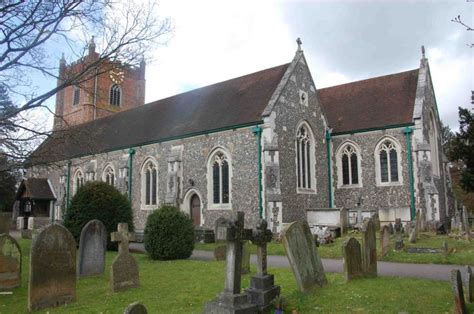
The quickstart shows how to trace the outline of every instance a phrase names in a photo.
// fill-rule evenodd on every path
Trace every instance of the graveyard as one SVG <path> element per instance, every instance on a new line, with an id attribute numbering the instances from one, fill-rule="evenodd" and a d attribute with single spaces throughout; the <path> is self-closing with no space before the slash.
<path id="1" fill-rule="evenodd" d="M 140 286 L 120 293 L 112 293 L 109 289 L 109 271 L 105 272 L 103 276 L 80 278 L 77 283 L 76 302 L 47 310 L 52 313 L 121 313 L 129 303 L 138 301 L 145 305 L 150 313 L 202 313 L 205 304 L 214 298 L 224 288 L 225 262 L 217 261 L 210 262 L 190 260 L 162 261 L 152 261 L 144 254 L 132 254 L 138 262 L 140 273 Z M 343 275 L 327 273 L 328 285 L 307 294 L 299 292 L 290 269 L 269 268 L 270 272 L 275 275 L 275 281 L 281 288 L 283 307 L 285 313 L 295 309 L 300 313 L 327 312 L 398 312 L 402 311 L 413 312 L 429 312 L 433 313 L 450 312 L 453 306 L 453 299 L 449 282 L 393 277 L 383 277 L 356 280 L 346 283 Z M 19 241 L 23 253 L 22 268 L 22 286 L 11 290 L 13 295 L 0 295 L 0 313 L 27 313 L 28 268 L 31 240 L 23 239 Z M 242 276 L 242 287 L 249 287 L 249 277 L 256 272 L 256 267 L 251 265 L 251 274 Z M 109 269 L 117 252 L 106 252 L 106 269 Z M 431 293 L 424 293 L 428 288 Z"/>

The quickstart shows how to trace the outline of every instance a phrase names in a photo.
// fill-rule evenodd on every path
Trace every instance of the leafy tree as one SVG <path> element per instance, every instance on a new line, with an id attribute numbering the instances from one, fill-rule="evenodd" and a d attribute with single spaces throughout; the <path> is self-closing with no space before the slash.
<path id="1" fill-rule="evenodd" d="M 16 172 L 9 170 L 11 167 L 10 165 L 11 163 L 5 155 L 0 155 L 0 167 L 8 170 L 0 170 L 0 212 L 5 211 L 11 211 L 14 202 L 16 191 L 16 185 L 17 179 Z"/>
<path id="2" fill-rule="evenodd" d="M 444 124 L 441 121 L 441 139 L 443 150 L 445 153 L 449 152 L 450 148 L 451 141 L 454 139 L 455 135 L 451 130 L 449 126 Z"/>
<path id="3" fill-rule="evenodd" d="M 0 154 L 7 154 L 12 158 L 23 160 L 50 132 L 45 126 L 31 118 L 31 113 L 39 111 L 53 114 L 48 107 L 48 100 L 61 90 L 71 85 L 79 85 L 97 75 L 108 72 L 110 68 L 122 65 L 137 66 L 148 51 L 156 45 L 167 41 L 172 29 L 169 19 L 159 19 L 156 15 L 156 3 L 137 0 L 124 1 L 102 0 L 70 0 L 52 1 L 36 0 L 26 1 L 12 0 L 3 2 L 0 6 L 0 81 L 5 89 L 15 98 L 15 104 L 8 102 L 0 102 Z M 84 58 L 88 53 L 88 44 L 94 35 L 100 54 L 92 62 L 88 62 L 78 70 L 64 78 L 58 79 L 59 56 L 52 53 L 58 50 L 66 54 L 66 62 Z M 36 88 L 36 80 L 59 82 L 54 88 Z"/>
<path id="4" fill-rule="evenodd" d="M 461 175 L 460 182 L 463 189 L 467 192 L 474 192 L 474 115 L 467 109 L 459 107 L 459 121 L 460 125 L 459 129 L 451 143 L 449 153 L 450 161 L 457 161 L 461 163 Z"/>

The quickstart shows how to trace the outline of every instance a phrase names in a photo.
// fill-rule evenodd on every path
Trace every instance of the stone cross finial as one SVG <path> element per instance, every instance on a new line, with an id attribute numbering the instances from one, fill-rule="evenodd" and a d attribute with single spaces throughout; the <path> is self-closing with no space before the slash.
<path id="1" fill-rule="evenodd" d="M 128 232 L 128 224 L 126 223 L 119 223 L 117 229 L 119 231 L 111 233 L 111 241 L 114 242 L 119 242 L 119 254 L 121 253 L 125 253 L 125 254 L 129 252 L 129 242 L 131 241 L 135 241 L 135 234 L 133 233 Z"/>
<path id="2" fill-rule="evenodd" d="M 425 56 L 425 49 L 424 45 L 421 46 L 422 57 L 424 60 Z"/>
<path id="3" fill-rule="evenodd" d="M 296 44 L 297 42 L 298 47 L 297 51 L 301 51 L 302 50 L 301 48 L 302 42 L 299 36 L 296 40 Z"/>
<path id="4" fill-rule="evenodd" d="M 267 275 L 267 245 L 272 239 L 272 232 L 266 228 L 268 224 L 266 220 L 260 219 L 257 223 L 256 229 L 253 233 L 252 243 L 257 246 L 257 275 Z"/>

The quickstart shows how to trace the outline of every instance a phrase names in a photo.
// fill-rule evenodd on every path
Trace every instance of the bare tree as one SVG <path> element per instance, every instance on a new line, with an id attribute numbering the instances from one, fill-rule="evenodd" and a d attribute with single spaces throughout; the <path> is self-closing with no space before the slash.
<path id="1" fill-rule="evenodd" d="M 0 5 L 0 86 L 17 103 L 0 102 L 0 154 L 19 160 L 24 159 L 37 144 L 51 133 L 37 121 L 32 121 L 28 113 L 39 110 L 54 114 L 47 105 L 47 101 L 59 91 L 69 86 L 78 85 L 90 79 L 100 71 L 105 72 L 118 65 L 137 66 L 146 54 L 157 45 L 165 43 L 173 31 L 169 19 L 161 19 L 156 16 L 156 3 L 143 1 L 85 0 L 34 0 L 30 1 L 14 0 L 5 0 Z M 58 78 L 58 57 L 51 54 L 52 50 L 59 47 L 64 52 L 69 60 L 79 60 L 82 65 L 65 77 Z M 93 35 L 100 52 L 93 60 L 87 59 L 89 43 Z M 35 81 L 39 79 L 57 82 L 57 86 L 47 89 L 35 88 Z"/>
<path id="2" fill-rule="evenodd" d="M 450 21 L 458 24 L 462 26 L 467 30 L 465 31 L 474 31 L 474 29 L 469 25 L 462 21 L 461 16 L 459 15 Z M 471 44 L 467 44 L 468 46 L 472 48 L 474 47 L 474 43 L 469 43 Z"/>

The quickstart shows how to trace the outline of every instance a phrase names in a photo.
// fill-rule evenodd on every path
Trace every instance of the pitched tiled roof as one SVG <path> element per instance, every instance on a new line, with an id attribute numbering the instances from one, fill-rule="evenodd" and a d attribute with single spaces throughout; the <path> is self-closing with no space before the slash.
<path id="1" fill-rule="evenodd" d="M 320 99 L 330 127 L 333 128 L 333 133 L 339 133 L 411 123 L 413 114 L 418 76 L 418 69 L 409 71 L 350 83 L 321 89 L 318 90 Z"/>
<path id="2" fill-rule="evenodd" d="M 289 65 L 289 63 L 279 66 L 197 89 L 144 105 L 136 108 L 83 124 L 71 127 L 64 131 L 56 132 L 35 151 L 29 159 L 29 163 L 47 162 L 63 160 L 73 157 L 109 151 L 196 133 L 245 124 L 255 123 L 261 120 L 262 113 Z"/>
<path id="3" fill-rule="evenodd" d="M 22 181 L 18 189 L 16 199 L 19 199 L 25 194 L 24 196 L 31 199 L 44 200 L 55 200 L 56 198 L 53 193 L 47 179 L 43 178 L 30 178 L 22 180 Z"/>

